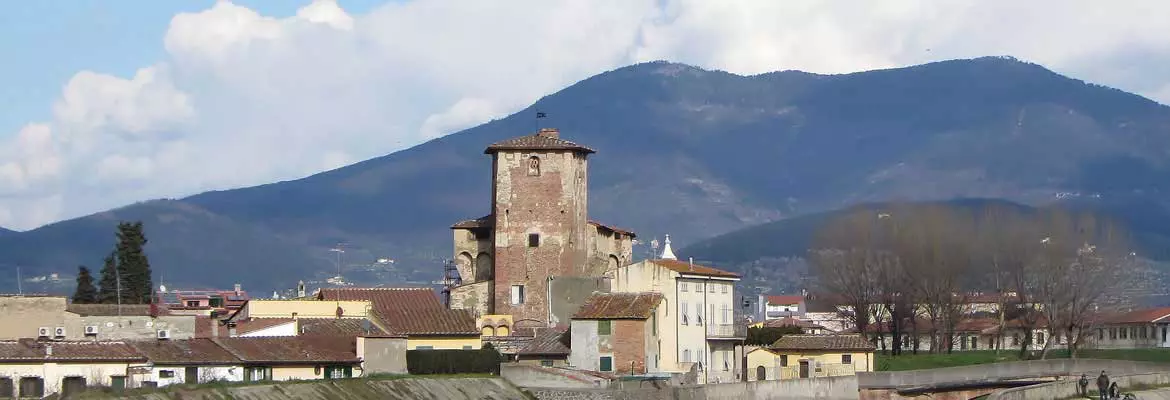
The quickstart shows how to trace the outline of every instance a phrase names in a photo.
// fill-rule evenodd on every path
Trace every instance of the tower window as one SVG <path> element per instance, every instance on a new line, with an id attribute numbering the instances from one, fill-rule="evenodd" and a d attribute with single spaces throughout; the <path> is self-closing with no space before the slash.
<path id="1" fill-rule="evenodd" d="M 525 294 L 523 285 L 511 285 L 511 305 L 520 305 L 524 304 L 525 300 Z"/>
<path id="2" fill-rule="evenodd" d="M 540 160 L 537 156 L 533 156 L 528 159 L 528 176 L 540 176 Z"/>
<path id="3" fill-rule="evenodd" d="M 532 233 L 528 235 L 528 246 L 531 247 L 538 247 L 540 243 L 540 235 L 536 233 Z"/>

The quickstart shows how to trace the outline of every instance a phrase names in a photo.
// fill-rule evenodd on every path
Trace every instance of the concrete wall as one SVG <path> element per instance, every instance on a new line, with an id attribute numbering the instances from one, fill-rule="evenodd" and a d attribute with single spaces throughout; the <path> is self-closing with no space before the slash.
<path id="1" fill-rule="evenodd" d="M 66 307 L 66 299 L 62 297 L 0 297 L 0 321 L 20 321 L 20 323 L 0 323 L 0 339 L 36 338 L 40 327 L 48 327 L 52 329 L 56 327 L 64 326 L 64 311 Z"/>
<path id="2" fill-rule="evenodd" d="M 1104 370 L 1111 375 L 1128 375 L 1170 371 L 1170 364 L 1112 360 L 1082 359 L 1054 359 L 1025 361 L 908 371 L 857 373 L 858 383 L 862 389 L 877 388 L 903 388 L 938 384 L 1026 378 L 1037 378 L 1057 376 L 1078 376 L 1083 373 L 1095 376 Z"/>
<path id="3" fill-rule="evenodd" d="M 517 386 L 527 388 L 603 388 L 609 385 L 611 380 L 569 368 L 546 367 L 518 364 L 505 364 L 501 366 L 501 377 Z"/>
<path id="4" fill-rule="evenodd" d="M 172 339 L 188 339 L 194 336 L 195 326 L 195 316 L 162 316 L 155 318 L 147 316 L 80 316 L 76 314 L 65 312 L 64 324 L 67 332 L 66 339 L 73 340 L 86 339 L 109 340 L 152 340 L 157 339 L 157 330 L 167 330 Z M 88 326 L 97 326 L 98 335 L 86 335 L 84 329 Z"/>
<path id="5" fill-rule="evenodd" d="M 336 308 L 341 307 L 344 312 L 344 317 L 351 318 L 367 318 L 371 307 L 371 301 L 329 301 L 307 300 L 263 300 L 251 299 L 235 319 L 258 318 L 291 318 L 295 312 L 299 318 L 336 318 Z"/>
<path id="6" fill-rule="evenodd" d="M 407 373 L 407 366 L 405 354 L 407 347 L 407 340 L 403 338 L 377 338 L 357 337 L 356 342 L 357 353 L 363 360 L 362 368 L 365 373 L 379 373 L 402 374 Z"/>
<path id="7" fill-rule="evenodd" d="M 597 321 L 591 320 L 573 320 L 570 326 L 571 348 L 572 350 L 568 359 L 569 365 L 581 369 L 591 371 L 598 371 L 599 367 L 599 358 L 601 355 L 601 339 L 598 334 Z"/>
<path id="8" fill-rule="evenodd" d="M 1068 379 L 1050 383 L 1007 389 L 994 392 L 988 396 L 986 400 L 1044 400 L 1072 398 L 1078 395 L 1076 378 Z M 1170 385 L 1170 372 L 1111 376 L 1111 382 L 1117 382 L 1122 393 L 1128 392 L 1127 388 L 1138 386 L 1161 386 Z M 1096 391 L 1095 376 L 1090 376 L 1091 381 L 1088 391 Z"/>
<path id="9" fill-rule="evenodd" d="M 539 400 L 725 400 L 753 399 L 758 400 L 802 400 L 806 399 L 851 400 L 859 399 L 856 377 L 837 377 L 832 378 L 786 380 L 782 381 L 746 382 L 677 387 L 666 386 L 658 387 L 652 382 L 641 382 L 636 386 L 632 384 L 622 389 L 565 389 L 527 388 Z"/>

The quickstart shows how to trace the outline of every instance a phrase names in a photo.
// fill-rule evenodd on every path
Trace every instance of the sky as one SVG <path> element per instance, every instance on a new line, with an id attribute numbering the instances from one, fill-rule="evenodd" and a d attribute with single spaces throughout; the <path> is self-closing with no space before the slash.
<path id="1" fill-rule="evenodd" d="M 545 95 L 601 72 L 644 61 L 667 60 L 743 74 L 795 69 L 820 73 L 843 73 L 913 65 L 940 60 L 1005 55 L 1040 64 L 1065 75 L 1130 91 L 1170 105 L 1170 0 L 885 0 L 562 0 L 444 0 L 162 1 L 46 0 L 7 3 L 0 21 L 0 157 L 0 227 L 24 230 L 141 201 L 295 179 L 393 152 L 513 113 Z"/>

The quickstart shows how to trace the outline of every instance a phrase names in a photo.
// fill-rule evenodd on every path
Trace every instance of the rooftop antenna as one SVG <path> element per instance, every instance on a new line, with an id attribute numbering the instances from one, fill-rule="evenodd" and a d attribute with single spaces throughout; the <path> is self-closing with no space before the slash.
<path id="1" fill-rule="evenodd" d="M 17 265 L 17 274 L 18 278 L 17 282 L 18 284 L 18 294 L 23 295 L 22 282 L 21 271 L 21 267 Z"/>

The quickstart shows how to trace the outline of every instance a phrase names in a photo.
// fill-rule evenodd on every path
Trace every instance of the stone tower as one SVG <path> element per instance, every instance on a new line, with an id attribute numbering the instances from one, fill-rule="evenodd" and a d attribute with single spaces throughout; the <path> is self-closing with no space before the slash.
<path id="1" fill-rule="evenodd" d="M 550 319 L 549 296 L 550 278 L 564 276 L 590 276 L 587 266 L 588 234 L 592 233 L 587 216 L 587 157 L 593 150 L 559 138 L 558 130 L 545 128 L 534 135 L 515 138 L 492 144 L 484 152 L 492 156 L 493 185 L 492 210 L 495 218 L 493 231 L 494 247 L 493 280 L 494 314 L 511 314 L 517 320 L 527 319 L 545 321 Z"/>

